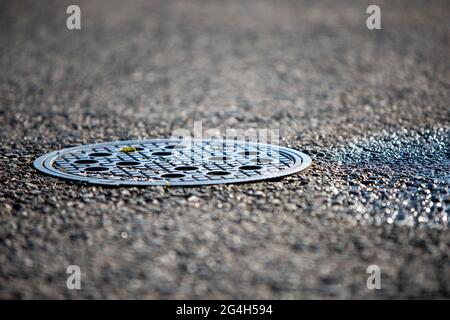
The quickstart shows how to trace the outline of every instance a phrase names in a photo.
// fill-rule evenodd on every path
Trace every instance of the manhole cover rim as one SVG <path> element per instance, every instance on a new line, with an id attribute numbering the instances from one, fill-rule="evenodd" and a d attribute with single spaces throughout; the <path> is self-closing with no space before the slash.
<path id="1" fill-rule="evenodd" d="M 149 143 L 187 143 L 182 140 L 172 139 L 143 139 L 139 140 L 122 140 L 107 142 L 88 144 L 65 148 L 47 153 L 39 157 L 33 162 L 33 166 L 39 171 L 48 175 L 58 178 L 75 182 L 79 182 L 91 185 L 120 186 L 195 186 L 205 185 L 225 184 L 248 183 L 262 181 L 283 177 L 297 173 L 306 169 L 311 165 L 312 159 L 304 153 L 295 149 L 275 145 L 235 140 L 205 139 L 189 139 L 188 143 L 210 142 L 228 144 L 243 144 L 248 146 L 269 147 L 274 148 L 284 155 L 292 159 L 294 163 L 286 169 L 266 175 L 252 177 L 248 177 L 244 179 L 233 179 L 217 181 L 185 181 L 153 180 L 146 181 L 128 180 L 101 179 L 85 176 L 79 176 L 63 172 L 58 170 L 52 166 L 54 162 L 60 154 L 67 153 L 80 149 L 106 146 L 121 145 L 137 145 Z"/>

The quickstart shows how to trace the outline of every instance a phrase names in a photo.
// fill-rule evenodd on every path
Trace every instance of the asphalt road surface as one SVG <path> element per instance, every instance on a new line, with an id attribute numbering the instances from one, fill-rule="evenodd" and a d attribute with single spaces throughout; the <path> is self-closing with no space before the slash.
<path id="1" fill-rule="evenodd" d="M 66 29 L 67 1 L 0 1 L 0 298 L 285 298 L 450 298 L 449 168 L 450 106 L 450 2 L 446 1 L 132 1 L 77 1 L 81 9 L 81 30 Z M 315 163 L 309 170 L 283 179 L 257 183 L 186 188 L 104 188 L 70 183 L 40 174 L 31 166 L 34 159 L 47 152 L 74 145 L 117 140 L 170 137 L 175 128 L 193 129 L 194 121 L 202 121 L 203 128 L 280 128 L 281 145 L 296 148 L 310 155 Z M 367 5 L 378 4 L 382 10 L 380 31 L 366 28 Z M 366 286 L 368 265 L 378 265 L 381 270 L 381 290 L 369 290 Z M 81 290 L 68 290 L 66 267 L 77 264 L 81 270 Z"/>

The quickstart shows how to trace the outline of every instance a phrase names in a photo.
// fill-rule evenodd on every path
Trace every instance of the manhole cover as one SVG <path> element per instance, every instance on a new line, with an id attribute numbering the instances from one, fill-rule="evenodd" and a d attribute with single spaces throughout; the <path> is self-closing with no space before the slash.
<path id="1" fill-rule="evenodd" d="M 296 150 L 270 145 L 228 140 L 191 140 L 187 142 L 182 140 L 160 139 L 156 140 L 146 140 L 124 141 L 86 145 L 51 152 L 35 160 L 34 165 L 38 170 L 47 174 L 66 179 L 101 185 L 155 185 L 188 186 L 211 184 L 234 183 L 255 181 L 285 176 L 298 172 L 308 167 L 311 163 L 311 159 L 306 155 Z"/>

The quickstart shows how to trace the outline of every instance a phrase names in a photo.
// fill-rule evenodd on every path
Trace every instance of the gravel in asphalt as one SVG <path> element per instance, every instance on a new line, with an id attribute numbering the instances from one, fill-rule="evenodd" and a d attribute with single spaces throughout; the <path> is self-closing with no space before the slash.
<path id="1" fill-rule="evenodd" d="M 131 1 L 78 1 L 82 11 L 82 30 L 69 32 L 65 27 L 67 1 L 2 1 L 0 5 L 0 298 L 276 298 L 450 298 L 449 168 L 450 104 L 450 5 L 449 1 Z M 79 185 L 39 174 L 32 166 L 33 160 L 44 153 L 71 146 L 117 140 L 167 138 L 178 128 L 193 129 L 194 121 L 202 121 L 203 128 L 279 128 L 282 146 L 293 147 L 310 155 L 314 162 L 310 170 L 282 179 L 257 183 L 186 188 L 111 188 Z M 377 3 L 382 9 L 382 30 L 372 31 L 365 27 L 367 5 Z M 66 289 L 66 267 L 78 264 L 82 273 L 82 290 Z M 381 290 L 367 290 L 367 266 L 378 265 L 381 269 Z"/>

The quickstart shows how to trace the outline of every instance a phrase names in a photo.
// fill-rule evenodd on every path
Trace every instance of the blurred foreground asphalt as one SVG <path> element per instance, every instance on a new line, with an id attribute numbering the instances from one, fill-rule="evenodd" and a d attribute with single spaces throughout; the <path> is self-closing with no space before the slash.
<path id="1" fill-rule="evenodd" d="M 450 2 L 444 1 L 94 1 L 77 1 L 82 11 L 82 31 L 68 31 L 65 26 L 67 1 L 0 1 L 0 298 L 450 298 L 449 170 L 450 98 Z M 193 122 L 201 120 L 204 128 L 280 128 L 282 146 L 294 147 L 309 154 L 315 162 L 310 170 L 281 180 L 250 184 L 188 188 L 109 188 L 78 185 L 38 174 L 32 167 L 32 160 L 46 152 L 74 145 L 130 139 L 169 137 L 175 128 L 193 129 Z M 378 4 L 382 10 L 382 30 L 372 32 L 365 27 L 367 5 Z M 66 267 L 78 264 L 82 273 L 82 291 L 66 289 Z M 381 268 L 381 290 L 371 291 L 366 288 L 366 268 L 373 263 Z"/>

